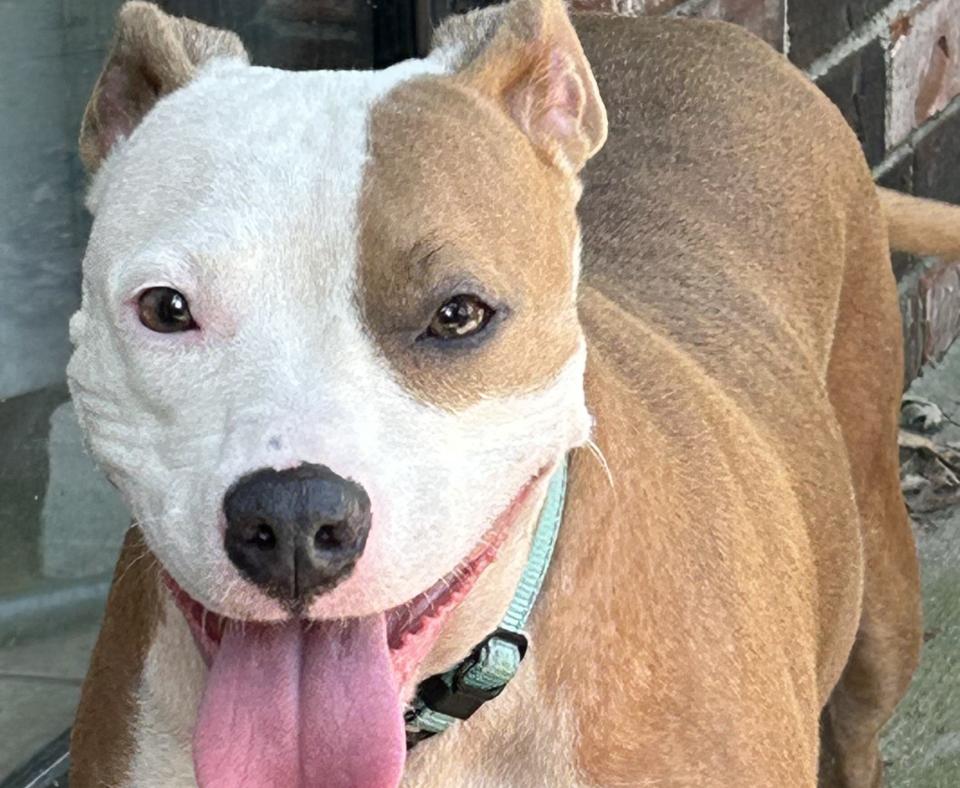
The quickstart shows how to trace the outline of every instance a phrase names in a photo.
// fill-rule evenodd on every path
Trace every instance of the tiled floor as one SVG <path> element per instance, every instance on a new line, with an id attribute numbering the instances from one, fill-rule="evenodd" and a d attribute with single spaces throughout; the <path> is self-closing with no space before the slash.
<path id="1" fill-rule="evenodd" d="M 88 626 L 57 633 L 51 637 L 26 639 L 12 643 L 0 650 L 0 679 L 30 679 L 47 680 L 64 684 L 78 684 L 84 677 L 97 632 L 97 625 Z"/>
<path id="2" fill-rule="evenodd" d="M 96 634 L 96 625 L 12 644 L 0 649 L 0 769 L 0 780 L 20 765 L 46 742 L 62 732 L 71 720 Z"/>
<path id="3" fill-rule="evenodd" d="M 3 732 L 0 742 L 0 779 L 6 776 L 37 750 L 40 745 L 62 733 L 65 727 L 65 720 L 69 721 L 79 697 L 79 685 L 75 683 L 61 683 L 23 679 L 9 679 L 0 677 L 0 696 L 4 700 L 0 707 L 0 728 Z"/>

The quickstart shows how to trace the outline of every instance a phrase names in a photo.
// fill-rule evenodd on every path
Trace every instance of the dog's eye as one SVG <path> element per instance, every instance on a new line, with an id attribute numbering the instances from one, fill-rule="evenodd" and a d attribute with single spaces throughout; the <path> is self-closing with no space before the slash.
<path id="1" fill-rule="evenodd" d="M 139 299 L 139 319 L 142 324 L 153 331 L 163 333 L 179 332 L 194 329 L 196 325 L 192 318 L 186 298 L 179 292 L 171 288 L 163 287 L 154 287 L 143 292 Z"/>
<path id="2" fill-rule="evenodd" d="M 468 294 L 459 294 L 446 301 L 436 312 L 429 325 L 425 335 L 443 340 L 460 339 L 475 334 L 487 326 L 495 310 L 476 296 Z"/>

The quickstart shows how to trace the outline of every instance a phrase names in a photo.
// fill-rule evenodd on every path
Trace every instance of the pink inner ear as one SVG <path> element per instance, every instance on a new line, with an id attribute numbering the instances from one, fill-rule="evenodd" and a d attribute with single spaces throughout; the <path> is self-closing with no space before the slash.
<path id="1" fill-rule="evenodd" d="M 122 137 L 128 137 L 134 128 L 136 121 L 126 109 L 131 101 L 132 86 L 130 78 L 124 69 L 111 64 L 102 76 L 99 93 L 96 100 L 96 114 L 100 131 L 99 138 L 99 146 L 101 150 L 101 157 L 105 158 L 116 142 Z"/>
<path id="2" fill-rule="evenodd" d="M 580 80 L 568 58 L 559 51 L 552 51 L 550 57 L 548 76 L 548 95 L 545 103 L 547 108 L 542 122 L 558 136 L 569 136 L 576 133 L 582 111 L 583 99 L 583 88 Z"/>
<path id="3" fill-rule="evenodd" d="M 571 60 L 561 49 L 552 48 L 536 57 L 528 70 L 508 92 L 507 100 L 510 111 L 515 121 L 535 145 L 542 147 L 552 155 L 559 151 L 570 156 L 567 146 L 579 142 L 582 135 L 581 122 L 584 103 L 584 90 L 582 82 Z"/>

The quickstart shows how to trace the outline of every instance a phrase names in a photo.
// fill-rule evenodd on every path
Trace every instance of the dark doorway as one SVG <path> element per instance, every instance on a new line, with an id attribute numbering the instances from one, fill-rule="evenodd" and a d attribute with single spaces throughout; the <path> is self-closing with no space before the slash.
<path id="1" fill-rule="evenodd" d="M 229 0 L 160 0 L 160 4 L 167 11 L 213 25 L 232 29 L 240 35 L 256 64 L 299 70 L 338 68 L 380 68 L 428 52 L 431 30 L 447 15 L 494 4 L 500 0 Z"/>

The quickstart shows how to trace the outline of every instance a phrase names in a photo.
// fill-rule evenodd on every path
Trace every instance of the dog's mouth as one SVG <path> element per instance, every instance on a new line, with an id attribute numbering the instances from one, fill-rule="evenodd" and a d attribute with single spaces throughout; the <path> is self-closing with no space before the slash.
<path id="1" fill-rule="evenodd" d="M 526 500 L 526 492 L 535 485 L 532 481 L 526 486 L 473 551 L 450 572 L 438 580 L 430 587 L 408 601 L 385 611 L 386 635 L 394 669 L 401 687 L 406 686 L 427 653 L 440 633 L 442 623 L 466 596 L 482 573 L 494 560 L 507 537 L 516 511 Z M 209 668 L 213 663 L 227 629 L 243 630 L 249 627 L 283 626 L 286 622 L 261 622 L 235 619 L 212 612 L 188 594 L 164 570 L 163 580 L 190 626 L 196 644 Z M 325 623 L 301 619 L 297 621 L 305 629 Z"/>
<path id="2" fill-rule="evenodd" d="M 209 669 L 194 735 L 194 760 L 200 788 L 235 786 L 363 786 L 391 788 L 400 782 L 405 759 L 404 705 L 421 665 L 435 645 L 448 618 L 472 590 L 482 573 L 496 558 L 519 515 L 549 473 L 547 467 L 527 482 L 475 547 L 453 570 L 405 603 L 378 614 L 337 620 L 292 619 L 281 622 L 240 621 L 213 613 L 185 592 L 165 571 L 163 579 L 190 626 L 195 642 Z"/>

